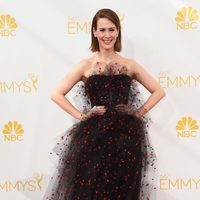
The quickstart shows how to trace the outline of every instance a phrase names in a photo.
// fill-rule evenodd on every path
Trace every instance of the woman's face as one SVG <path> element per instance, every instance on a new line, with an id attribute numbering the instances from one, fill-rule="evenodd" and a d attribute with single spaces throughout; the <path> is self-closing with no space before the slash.
<path id="1" fill-rule="evenodd" d="M 106 18 L 99 18 L 97 22 L 97 30 L 93 29 L 94 36 L 97 37 L 97 38 L 99 45 L 100 50 L 104 49 L 107 50 L 114 49 L 114 45 L 118 36 L 118 31 L 114 23 L 113 22 Z"/>

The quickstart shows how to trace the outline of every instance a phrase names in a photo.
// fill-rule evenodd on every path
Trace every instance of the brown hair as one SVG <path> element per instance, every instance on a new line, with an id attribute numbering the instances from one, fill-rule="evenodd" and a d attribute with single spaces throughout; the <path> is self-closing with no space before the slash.
<path id="1" fill-rule="evenodd" d="M 91 43 L 90 50 L 93 52 L 99 51 L 99 44 L 97 39 L 94 35 L 93 31 L 93 27 L 96 31 L 97 27 L 97 23 L 98 19 L 102 18 L 106 18 L 113 22 L 115 25 L 119 33 L 116 41 L 114 46 L 114 50 L 118 52 L 120 52 L 122 47 L 121 42 L 121 27 L 119 18 L 116 13 L 113 10 L 109 9 L 108 9 L 104 8 L 106 9 L 101 9 L 97 12 L 93 18 L 91 28 Z"/>

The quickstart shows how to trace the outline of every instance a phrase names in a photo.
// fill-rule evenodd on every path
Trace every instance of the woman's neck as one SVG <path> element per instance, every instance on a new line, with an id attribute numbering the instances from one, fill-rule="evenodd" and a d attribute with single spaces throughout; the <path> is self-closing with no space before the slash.
<path id="1" fill-rule="evenodd" d="M 116 52 L 112 51 L 113 52 L 106 51 L 108 52 L 104 51 L 101 51 L 97 53 L 97 58 L 99 61 L 103 61 L 104 62 L 109 63 L 114 60 L 118 58 L 119 56 Z"/>

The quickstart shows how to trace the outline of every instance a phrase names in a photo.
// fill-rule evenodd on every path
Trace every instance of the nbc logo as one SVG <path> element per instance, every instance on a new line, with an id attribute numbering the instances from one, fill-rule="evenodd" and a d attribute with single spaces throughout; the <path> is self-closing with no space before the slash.
<path id="1" fill-rule="evenodd" d="M 16 29 L 18 26 L 15 21 L 15 18 L 14 18 L 7 14 L 8 15 L 0 15 L 0 36 L 16 36 Z"/>
<path id="2" fill-rule="evenodd" d="M 20 124 L 16 121 L 9 121 L 8 123 L 4 125 L 3 131 L 4 137 L 4 141 L 22 141 L 23 139 L 24 130 L 23 129 L 21 124 Z"/>
<path id="3" fill-rule="evenodd" d="M 188 7 L 184 7 L 180 10 L 177 13 L 177 15 L 175 19 L 177 23 L 177 29 L 187 30 L 190 29 L 196 29 L 197 27 L 197 22 L 199 19 L 198 11 L 190 6 Z"/>
<path id="4" fill-rule="evenodd" d="M 192 117 L 182 117 L 178 122 L 176 126 L 177 133 L 177 137 L 187 138 L 192 137 L 197 137 L 196 132 L 199 128 L 199 127 L 196 120 L 192 119 Z"/>

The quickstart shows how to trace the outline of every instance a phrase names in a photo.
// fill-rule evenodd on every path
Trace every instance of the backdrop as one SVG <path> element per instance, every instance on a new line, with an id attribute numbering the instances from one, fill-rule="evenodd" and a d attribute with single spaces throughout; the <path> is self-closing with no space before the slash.
<path id="1" fill-rule="evenodd" d="M 72 125 L 76 120 L 57 106 L 50 98 L 52 91 L 74 65 L 84 58 L 92 55 L 89 50 L 90 40 L 90 31 L 91 21 L 95 13 L 102 8 L 110 8 L 117 12 L 120 18 L 122 26 L 123 55 L 134 59 L 148 70 L 159 82 L 166 92 L 166 96 L 150 112 L 153 122 L 149 130 L 149 136 L 154 146 L 158 159 L 158 189 L 156 200 L 199 200 L 200 192 L 200 144 L 200 132 L 199 128 L 200 120 L 199 102 L 200 98 L 200 61 L 199 57 L 200 35 L 199 17 L 200 13 L 200 1 L 192 0 L 173 1 L 169 0 L 128 0 L 124 1 L 118 0 L 99 0 L 95 1 L 89 0 L 58 1 L 48 0 L 36 0 L 32 1 L 22 0 L 12 1 L 0 0 L 0 159 L 0 200 L 41 200 L 45 190 L 54 170 L 56 162 L 49 159 L 49 154 L 58 137 Z M 75 94 L 77 85 L 66 96 L 76 107 Z M 145 100 L 151 94 L 141 87 Z"/>

